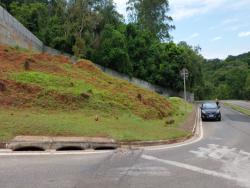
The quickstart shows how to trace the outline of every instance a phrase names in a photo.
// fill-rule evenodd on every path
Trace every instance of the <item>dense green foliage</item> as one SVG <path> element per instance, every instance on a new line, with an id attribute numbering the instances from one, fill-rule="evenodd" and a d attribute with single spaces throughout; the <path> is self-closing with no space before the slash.
<path id="1" fill-rule="evenodd" d="M 203 98 L 208 98 L 208 99 L 212 98 L 227 99 L 250 99 L 250 52 L 237 56 L 230 56 L 226 59 L 224 61 L 216 59 L 214 60 L 209 60 L 205 63 L 204 70 L 204 81 Z"/>
<path id="2" fill-rule="evenodd" d="M 129 23 L 125 22 L 123 17 L 117 12 L 113 0 L 17 0 L 0 0 L 1 5 L 4 7 L 47 45 L 62 51 L 73 54 L 79 57 L 89 59 L 99 64 L 129 75 L 135 77 L 178 91 L 183 90 L 183 82 L 180 76 L 180 70 L 185 67 L 190 71 L 190 75 L 187 81 L 188 86 L 188 90 L 195 93 L 196 99 L 213 98 L 237 98 L 242 99 L 249 98 L 250 85 L 249 66 L 249 53 L 238 57 L 230 57 L 224 61 L 216 60 L 206 61 L 199 53 L 199 48 L 190 46 L 184 42 L 177 44 L 173 43 L 169 33 L 175 27 L 171 24 L 172 18 L 168 16 L 169 4 L 168 0 L 128 0 L 127 7 L 129 14 Z"/>
<path id="3" fill-rule="evenodd" d="M 183 88 L 182 78 L 180 76 L 180 71 L 183 67 L 187 67 L 190 71 L 190 77 L 188 83 L 189 90 L 194 91 L 197 80 L 201 80 L 201 76 L 200 71 L 203 59 L 196 50 L 184 43 L 176 44 L 172 42 L 169 32 L 175 27 L 171 24 L 172 18 L 167 15 L 169 7 L 168 0 L 145 0 L 143 1 L 131 0 L 127 3 L 130 14 L 131 22 L 126 23 L 121 15 L 116 11 L 115 3 L 111 0 L 29 0 L 16 1 L 16 0 L 5 1 L 1 0 L 2 3 L 11 13 L 48 46 L 70 53 L 80 57 L 89 59 L 97 63 L 129 75 L 140 78 L 153 83 L 179 91 Z"/>
<path id="4" fill-rule="evenodd" d="M 174 28 L 174 26 L 169 24 L 172 20 L 171 16 L 167 16 L 167 13 L 169 9 L 169 4 L 168 0 L 142 0 L 144 1 L 138 0 L 128 0 L 128 5 L 127 9 L 130 13 L 130 20 L 134 22 L 138 22 L 141 26 L 143 28 L 149 31 L 154 35 L 159 37 L 161 39 L 170 39 L 169 30 Z"/>

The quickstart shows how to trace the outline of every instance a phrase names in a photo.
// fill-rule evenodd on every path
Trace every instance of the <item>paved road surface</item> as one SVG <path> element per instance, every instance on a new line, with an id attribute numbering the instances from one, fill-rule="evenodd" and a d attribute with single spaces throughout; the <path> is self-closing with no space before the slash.
<path id="1" fill-rule="evenodd" d="M 229 101 L 225 101 L 225 102 L 233 104 L 239 106 L 243 108 L 248 109 L 250 110 L 250 102 L 248 101 L 235 101 L 227 100 Z"/>
<path id="2" fill-rule="evenodd" d="M 250 186 L 250 118 L 230 109 L 222 107 L 223 118 L 222 122 L 207 122 L 203 123 L 204 131 L 204 138 L 200 141 L 193 144 L 176 148 L 150 151 L 148 150 L 116 151 L 102 154 L 54 156 L 0 156 L 0 187 L 3 188 L 119 188 L 191 188 L 246 188 Z"/>

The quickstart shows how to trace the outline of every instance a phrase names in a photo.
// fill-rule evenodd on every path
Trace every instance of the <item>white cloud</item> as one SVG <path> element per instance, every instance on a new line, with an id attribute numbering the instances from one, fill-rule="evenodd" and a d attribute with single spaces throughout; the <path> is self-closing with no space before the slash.
<path id="1" fill-rule="evenodd" d="M 172 17 L 176 20 L 180 20 L 191 17 L 208 13 L 209 12 L 213 11 L 220 8 L 225 10 L 226 9 L 234 9 L 245 8 L 249 5 L 250 7 L 250 1 L 248 0 L 236 0 L 238 1 L 232 0 L 170 0 L 171 13 Z M 229 22 L 235 20 L 228 20 Z"/>
<path id="2" fill-rule="evenodd" d="M 210 41 L 214 42 L 222 39 L 222 37 L 220 36 L 216 37 L 215 37 Z"/>
<path id="3" fill-rule="evenodd" d="M 219 24 L 209 27 L 209 30 L 213 31 L 214 30 L 232 31 L 238 31 L 238 30 L 249 26 L 250 24 L 242 22 L 241 20 L 234 18 L 231 18 L 224 20 L 219 23 Z"/>
<path id="4" fill-rule="evenodd" d="M 171 0 L 170 3 L 170 5 L 172 9 L 172 15 L 174 19 L 179 20 L 197 15 L 204 14 L 208 12 L 221 6 L 227 0 L 202 0 L 204 1 L 198 0 Z"/>
<path id="5" fill-rule="evenodd" d="M 200 34 L 198 33 L 193 33 L 193 34 L 187 37 L 184 41 L 189 41 L 193 39 L 198 37 Z"/>
<path id="6" fill-rule="evenodd" d="M 239 22 L 239 19 L 235 18 L 228 18 L 230 19 L 226 19 L 220 24 L 223 25 L 228 25 L 233 24 Z"/>
<path id="7" fill-rule="evenodd" d="M 236 31 L 239 30 L 242 26 L 243 25 L 238 25 L 230 27 L 226 30 L 232 31 Z"/>
<path id="8" fill-rule="evenodd" d="M 225 59 L 229 54 L 232 55 L 238 55 L 246 52 L 249 51 L 249 47 L 241 47 L 237 48 L 225 48 L 227 49 L 220 48 L 216 50 L 212 49 L 205 49 L 205 47 L 202 51 L 204 52 L 202 53 L 204 57 L 208 59 L 212 59 L 216 58 Z"/>
<path id="9" fill-rule="evenodd" d="M 248 32 L 240 32 L 238 35 L 238 37 L 246 37 L 250 36 L 250 31 L 246 31 Z"/>
<path id="10" fill-rule="evenodd" d="M 248 0 L 236 0 L 238 1 L 233 1 L 233 3 L 230 3 L 229 1 L 228 6 L 229 8 L 236 9 L 243 8 L 241 7 L 249 9 L 250 3 L 250 1 Z"/>
<path id="11" fill-rule="evenodd" d="M 205 14 L 211 11 L 221 8 L 226 9 L 226 8 L 233 9 L 245 8 L 249 6 L 250 6 L 250 0 L 236 0 L 238 1 L 232 0 L 171 0 L 169 1 L 170 5 L 170 13 L 172 17 L 176 20 L 180 20 L 194 16 L 199 15 Z M 128 0 L 114 0 L 117 6 L 116 6 L 119 13 L 123 14 L 126 18 L 126 4 Z M 236 21 L 238 20 L 233 18 L 231 19 L 225 20 L 225 24 L 231 23 Z"/>

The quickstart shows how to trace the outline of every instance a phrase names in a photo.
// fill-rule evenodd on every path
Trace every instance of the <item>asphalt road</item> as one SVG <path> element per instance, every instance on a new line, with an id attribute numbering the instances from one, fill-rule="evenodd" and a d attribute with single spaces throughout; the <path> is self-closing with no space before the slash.
<path id="1" fill-rule="evenodd" d="M 225 102 L 233 104 L 239 106 L 243 108 L 248 109 L 250 110 L 250 102 L 248 101 L 237 101 L 227 100 L 229 101 L 225 101 Z"/>
<path id="2" fill-rule="evenodd" d="M 171 149 L 143 150 L 115 151 L 101 154 L 49 156 L 0 156 L 0 187 L 3 188 L 119 188 L 190 188 L 227 188 L 250 187 L 250 117 L 246 116 L 227 108 L 222 107 L 222 122 L 203 122 L 204 135 L 203 139 L 198 142 L 188 145 Z"/>

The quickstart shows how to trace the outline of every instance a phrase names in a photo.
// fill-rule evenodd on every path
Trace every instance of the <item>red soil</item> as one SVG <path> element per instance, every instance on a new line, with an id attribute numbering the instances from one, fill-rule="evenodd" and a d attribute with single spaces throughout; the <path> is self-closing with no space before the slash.
<path id="1" fill-rule="evenodd" d="M 52 99 L 56 106 L 77 109 L 85 99 L 71 95 L 66 95 L 61 93 L 51 92 L 46 92 L 38 86 L 22 84 L 8 79 L 8 75 L 12 72 L 16 72 L 25 71 L 25 62 L 29 62 L 31 72 L 32 71 L 37 71 L 54 74 L 75 79 L 80 79 L 100 90 L 102 90 L 110 94 L 110 98 L 116 102 L 130 108 L 134 113 L 146 119 L 162 118 L 167 117 L 171 105 L 165 98 L 150 91 L 139 88 L 127 82 L 115 79 L 106 75 L 90 61 L 86 60 L 80 60 L 74 65 L 73 65 L 71 70 L 65 69 L 64 64 L 72 64 L 69 58 L 64 56 L 40 54 L 22 51 L 6 46 L 0 46 L 0 83 L 4 84 L 6 91 L 0 91 L 0 102 L 1 106 L 30 107 L 36 106 L 37 105 L 41 107 L 50 105 Z M 42 104 L 37 104 L 37 99 L 42 98 Z M 116 97 L 123 94 L 126 97 Z"/>

